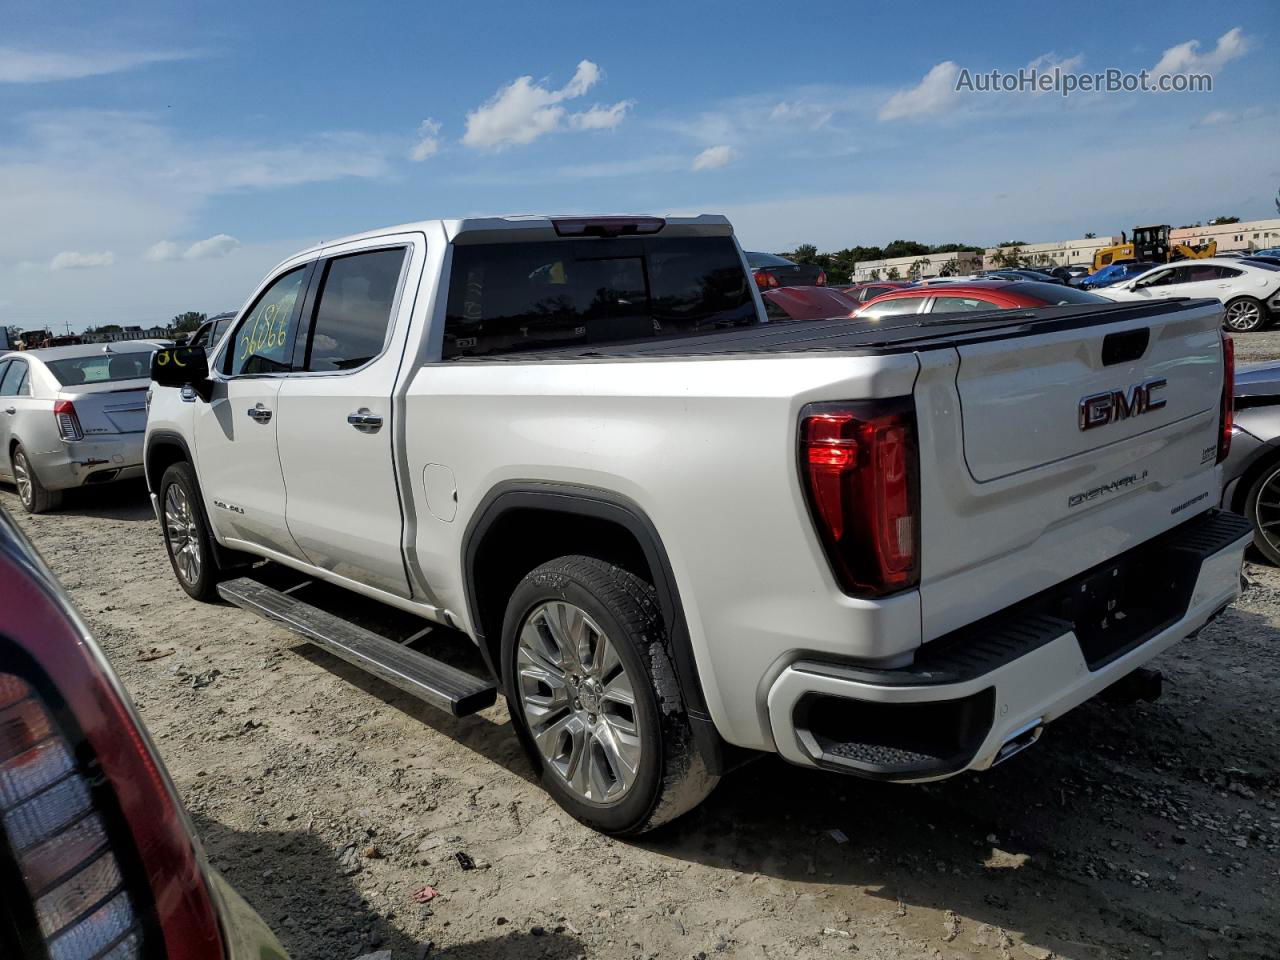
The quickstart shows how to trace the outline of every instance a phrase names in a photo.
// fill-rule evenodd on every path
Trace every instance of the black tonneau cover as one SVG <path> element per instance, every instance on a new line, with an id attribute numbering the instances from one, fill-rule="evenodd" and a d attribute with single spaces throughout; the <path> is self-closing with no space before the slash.
<path id="1" fill-rule="evenodd" d="M 710 357 L 737 354 L 789 354 L 809 352 L 835 352 L 853 354 L 910 352 L 1124 321 L 1200 309 L 1217 301 L 1177 298 L 1148 303 L 1081 304 L 997 311 L 893 316 L 879 321 L 855 318 L 769 323 L 676 338 L 587 345 L 476 357 L 459 357 L 447 363 L 497 363 L 607 359 L 661 359 Z"/>

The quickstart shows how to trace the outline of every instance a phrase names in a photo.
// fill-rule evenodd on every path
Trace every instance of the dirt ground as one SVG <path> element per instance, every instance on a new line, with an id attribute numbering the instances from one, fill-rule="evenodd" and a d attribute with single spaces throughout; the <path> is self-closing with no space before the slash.
<path id="1" fill-rule="evenodd" d="M 880 785 L 761 760 L 726 778 L 704 806 L 658 833 L 627 843 L 595 835 L 561 812 L 531 780 L 502 704 L 463 722 L 438 713 L 244 610 L 189 601 L 171 574 L 143 489 L 129 486 L 72 497 L 61 513 L 29 518 L 9 488 L 0 488 L 0 503 L 15 515 L 66 585 L 135 699 L 198 826 L 211 860 L 271 924 L 296 960 L 343 960 L 386 949 L 394 960 L 512 958 L 1028 958 L 1276 958 L 1280 951 L 1280 571 L 1251 566 L 1256 583 L 1221 620 L 1155 662 L 1166 675 L 1166 694 L 1154 705 L 1087 704 L 1055 723 L 1037 746 L 991 772 L 927 786 Z M 428 905 L 413 898 L 425 884 L 440 892 Z"/>

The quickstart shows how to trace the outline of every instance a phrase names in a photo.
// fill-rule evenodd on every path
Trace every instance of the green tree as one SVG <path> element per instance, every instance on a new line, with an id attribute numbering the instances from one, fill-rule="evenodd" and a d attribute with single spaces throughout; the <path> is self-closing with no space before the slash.
<path id="1" fill-rule="evenodd" d="M 900 280 L 901 276 L 897 267 L 888 268 L 886 275 L 886 280 Z"/>
<path id="2" fill-rule="evenodd" d="M 205 314 L 192 311 L 188 311 L 173 317 L 170 325 L 175 333 L 186 333 L 194 331 L 202 323 L 207 319 Z"/>
<path id="3" fill-rule="evenodd" d="M 929 257 L 923 257 L 913 261 L 908 270 L 908 277 L 912 279 L 919 279 L 923 272 L 933 264 Z"/>
<path id="4" fill-rule="evenodd" d="M 1219 216 L 1208 221 L 1208 225 L 1224 225 L 1233 224 L 1241 222 L 1239 217 L 1235 216 Z"/>
<path id="5" fill-rule="evenodd" d="M 1084 239 L 1093 239 L 1097 237 L 1096 233 L 1092 232 L 1088 232 L 1084 234 Z"/>
<path id="6" fill-rule="evenodd" d="M 818 252 L 815 245 L 806 243 L 797 246 L 788 258 L 793 260 L 798 263 L 807 264 L 815 264 L 818 260 Z"/>
<path id="7" fill-rule="evenodd" d="M 899 240 L 894 240 L 884 247 L 883 258 L 910 257 L 917 257 L 926 255 L 931 251 L 927 245 L 915 241 Z"/>

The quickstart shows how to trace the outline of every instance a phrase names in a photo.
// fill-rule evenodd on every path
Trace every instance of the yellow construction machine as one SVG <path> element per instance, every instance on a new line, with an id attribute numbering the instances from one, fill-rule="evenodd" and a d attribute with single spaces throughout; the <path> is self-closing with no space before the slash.
<path id="1" fill-rule="evenodd" d="M 1122 243 L 1096 250 L 1093 260 L 1093 273 L 1113 263 L 1131 261 L 1164 263 L 1184 259 L 1197 259 L 1215 256 L 1217 249 L 1216 239 L 1198 246 L 1181 243 L 1170 244 L 1170 225 L 1136 226 L 1132 232 L 1132 241 L 1128 240 L 1122 231 Z"/>

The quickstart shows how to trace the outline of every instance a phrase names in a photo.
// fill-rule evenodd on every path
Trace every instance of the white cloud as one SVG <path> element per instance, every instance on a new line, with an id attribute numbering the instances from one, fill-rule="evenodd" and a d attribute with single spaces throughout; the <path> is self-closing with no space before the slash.
<path id="1" fill-rule="evenodd" d="M 621 101 L 608 107 L 596 106 L 584 112 L 572 114 L 562 105 L 564 101 L 582 96 L 599 81 L 601 74 L 597 64 L 585 59 L 579 63 L 571 80 L 560 89 L 552 89 L 526 75 L 501 88 L 488 102 L 468 113 L 463 144 L 480 149 L 498 149 L 514 144 L 527 144 L 546 134 L 562 129 L 600 129 L 618 126 L 630 105 L 630 101 Z"/>
<path id="2" fill-rule="evenodd" d="M 422 162 L 439 152 L 440 144 L 439 134 L 441 129 L 441 124 L 427 117 L 420 125 L 418 129 L 418 139 L 411 151 L 409 157 L 413 162 Z"/>
<path id="3" fill-rule="evenodd" d="M 932 67 L 917 86 L 896 91 L 881 107 L 879 114 L 880 120 L 890 120 L 937 113 L 953 105 L 958 97 L 956 85 L 960 69 L 954 61 L 944 61 Z"/>
<path id="4" fill-rule="evenodd" d="M 49 263 L 49 271 L 56 271 L 102 267 L 110 267 L 114 262 L 114 254 L 110 251 L 94 253 L 82 253 L 74 251 L 64 251 L 55 255 Z"/>
<path id="5" fill-rule="evenodd" d="M 720 168 L 725 166 L 733 160 L 735 156 L 734 150 L 729 145 L 717 145 L 708 148 L 700 153 L 694 158 L 691 169 L 695 171 L 702 171 Z"/>
<path id="6" fill-rule="evenodd" d="M 1232 60 L 1244 55 L 1252 45 L 1252 39 L 1245 36 L 1241 27 L 1236 27 L 1219 37 L 1213 50 L 1203 54 L 1199 52 L 1199 41 L 1191 40 L 1166 49 L 1160 59 L 1151 71 L 1153 75 L 1160 75 L 1216 71 Z"/>
<path id="7" fill-rule="evenodd" d="M 240 242 L 235 238 L 226 234 L 218 234 L 209 238 L 192 244 L 182 255 L 184 260 L 193 260 L 217 258 L 225 257 L 240 246 Z"/>
<path id="8" fill-rule="evenodd" d="M 825 126 L 832 118 L 834 114 L 833 110 L 823 105 L 801 101 L 780 101 L 772 108 L 769 114 L 769 121 L 774 122 L 789 122 L 802 123 L 815 130 Z"/>
<path id="9" fill-rule="evenodd" d="M 1266 108 L 1256 105 L 1240 111 L 1214 110 L 1209 112 L 1196 122 L 1193 126 L 1202 127 L 1230 125 L 1259 118 L 1267 114 Z"/>
<path id="10" fill-rule="evenodd" d="M 176 260 L 181 255 L 177 244 L 170 241 L 160 241 L 148 248 L 143 255 L 144 260 L 152 262 L 159 262 Z"/>
<path id="11" fill-rule="evenodd" d="M 1076 72 L 1084 61 L 1083 55 L 1079 54 L 1065 58 L 1061 58 L 1054 52 L 1048 52 L 1031 60 L 1026 66 L 1026 71 L 1035 71 L 1042 74 L 1051 74 L 1055 69 L 1064 74 Z M 1049 91 L 1037 89 L 1032 92 L 1032 96 L 1038 97 L 1043 95 Z"/>
<path id="12" fill-rule="evenodd" d="M 581 130 L 604 129 L 613 129 L 621 123 L 629 109 L 635 105 L 633 100 L 624 100 L 607 107 L 597 105 L 583 112 L 572 114 L 568 117 L 569 126 L 574 129 Z"/>
<path id="13" fill-rule="evenodd" d="M 24 50 L 10 47 L 0 47 L 0 83 L 26 84 L 79 79 L 124 71 L 151 64 L 191 59 L 195 54 L 189 52 L 173 51 L 98 52 L 69 54 L 56 52 Z"/>

